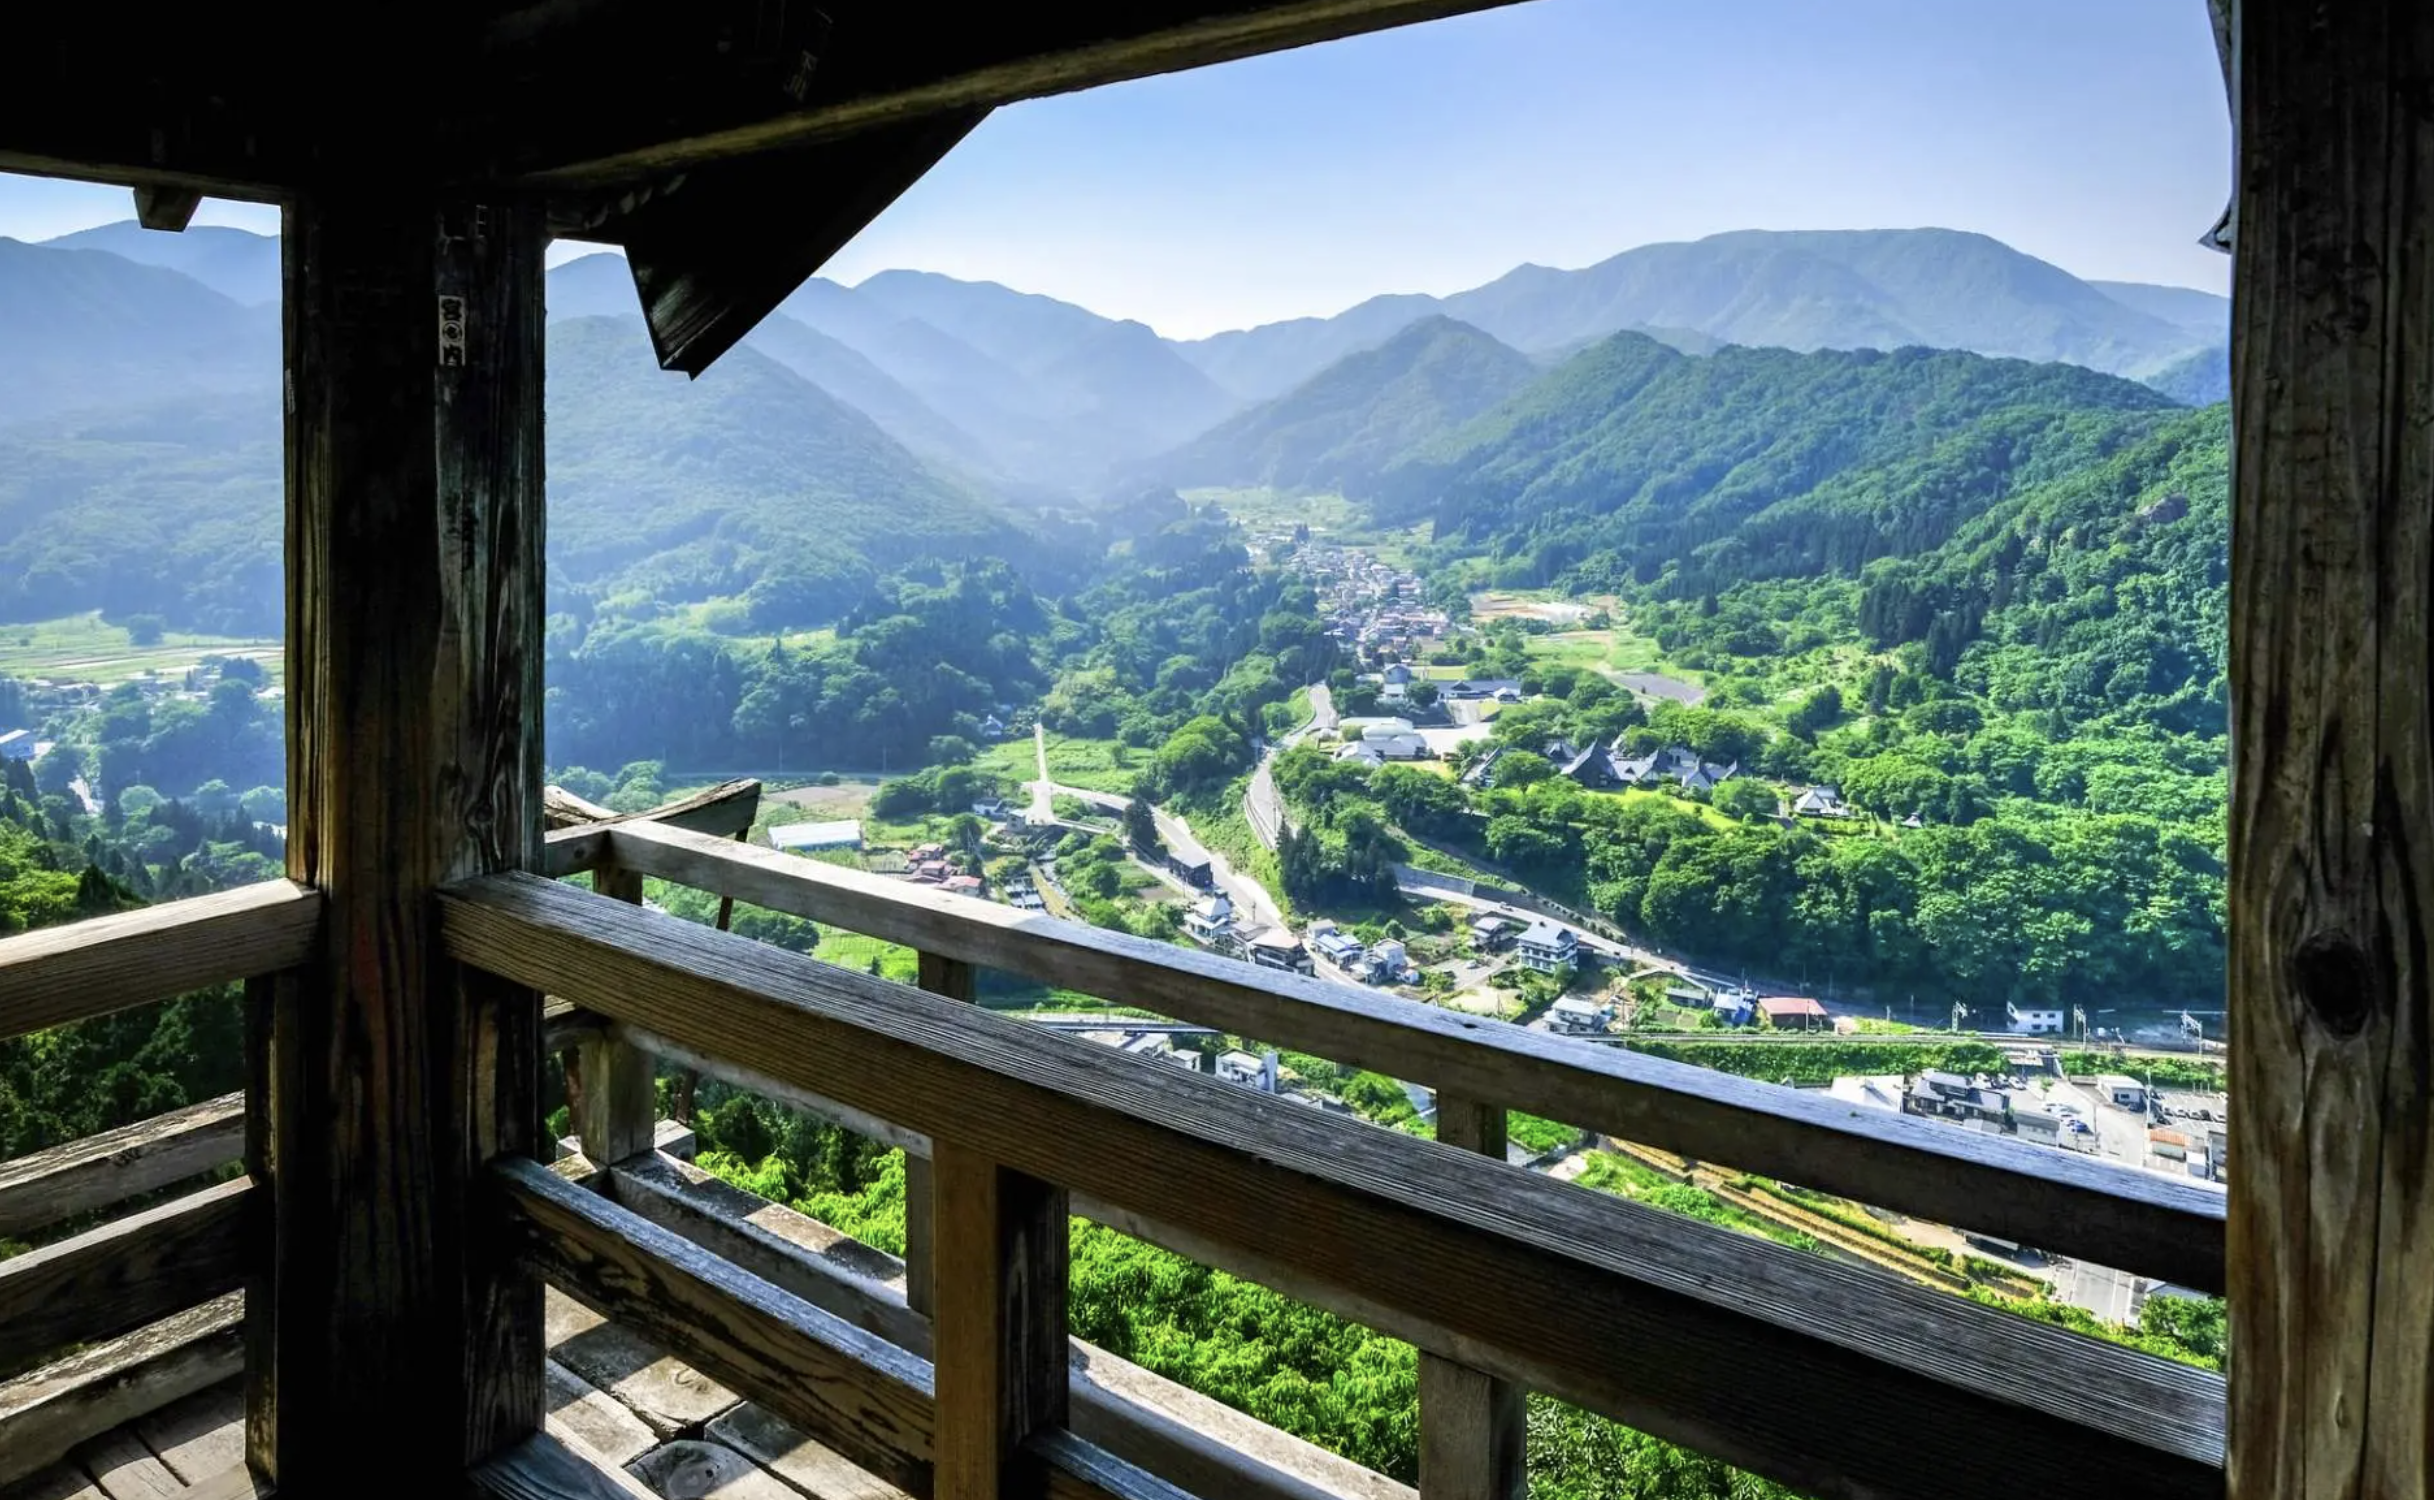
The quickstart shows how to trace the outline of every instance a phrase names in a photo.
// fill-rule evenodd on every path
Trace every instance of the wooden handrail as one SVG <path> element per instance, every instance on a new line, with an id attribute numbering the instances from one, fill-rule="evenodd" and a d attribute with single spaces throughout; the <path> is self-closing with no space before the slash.
<path id="1" fill-rule="evenodd" d="M 648 825 L 623 824 L 610 831 L 618 863 L 644 873 L 977 965 L 1042 980 L 1226 1031 L 1704 1160 L 1723 1162 L 1888 1209 L 1996 1234 L 2063 1254 L 2219 1293 L 2225 1285 L 2223 1194 L 2207 1186 L 2013 1140 L 1992 1137 L 1615 1048 L 1604 1048 L 1322 980 L 1286 974 L 891 879 Z"/>
<path id="2" fill-rule="evenodd" d="M 243 1369 L 242 1292 L 231 1292 L 0 1384 L 0 1489 L 66 1456 L 77 1445 L 234 1376 Z"/>
<path id="3" fill-rule="evenodd" d="M 870 1334 L 532 1162 L 506 1159 L 492 1166 L 505 1224 L 526 1262 L 561 1290 L 683 1357 L 883 1480 L 917 1494 L 931 1493 L 937 1408 L 930 1362 Z M 1067 1500 L 1126 1500 L 1167 1490 L 1161 1483 L 1088 1446 L 1038 1454 L 1043 1492 Z"/>
<path id="4" fill-rule="evenodd" d="M 0 1368 L 12 1368 L 68 1345 L 110 1338 L 237 1288 L 243 1272 L 241 1218 L 249 1182 L 239 1179 L 109 1223 L 83 1234 L 0 1263 Z"/>
<path id="5" fill-rule="evenodd" d="M 318 891 L 290 881 L 276 880 L 0 939 L 0 1040 L 164 999 L 192 989 L 294 967 L 306 960 L 318 936 L 323 901 Z"/>
<path id="6" fill-rule="evenodd" d="M 244 1094 L 234 1093 L 0 1163 L 0 1237 L 15 1236 L 158 1189 L 240 1159 L 244 1144 Z"/>
<path id="7" fill-rule="evenodd" d="M 708 1055 L 748 1054 L 771 1076 L 990 1155 L 1007 1166 L 1333 1286 L 1344 1302 L 1437 1330 L 1431 1343 L 1465 1363 L 1823 1496 L 1980 1493 L 2010 1485 L 2019 1465 L 2062 1450 L 2127 1487 L 2169 1495 L 2220 1494 L 2221 1378 L 1483 1159 L 1117 1054 L 897 985 L 523 875 L 466 881 L 441 893 L 441 939 L 456 959 L 636 1022 Z M 1747 1398 L 1792 1374 L 1805 1377 L 1812 1400 L 1758 1403 Z"/>
<path id="8" fill-rule="evenodd" d="M 556 877 L 589 871 L 604 861 L 608 850 L 607 830 L 615 826 L 643 821 L 710 835 L 737 836 L 749 830 L 757 816 L 762 784 L 754 779 L 731 780 L 639 813 L 619 814 L 553 786 L 544 789 L 543 813 L 546 829 L 541 873 Z"/>

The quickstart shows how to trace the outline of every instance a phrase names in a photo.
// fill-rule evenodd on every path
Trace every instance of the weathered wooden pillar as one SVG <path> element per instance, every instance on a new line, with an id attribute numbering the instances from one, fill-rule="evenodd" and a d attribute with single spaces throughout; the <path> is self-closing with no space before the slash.
<path id="1" fill-rule="evenodd" d="M 432 890 L 462 875 L 535 865 L 539 853 L 542 572 L 542 226 L 531 206 L 452 202 L 426 187 L 370 182 L 291 203 L 285 221 L 290 874 L 327 892 L 326 949 L 319 968 L 278 992 L 270 1039 L 268 1124 L 278 1239 L 258 1343 L 274 1366 L 254 1383 L 256 1459 L 289 1494 L 441 1493 L 467 1462 L 538 1426 L 542 1405 L 539 1287 L 508 1269 L 493 1237 L 476 1232 L 468 1188 L 481 1161 L 537 1148 L 538 996 L 454 971 L 436 952 Z"/>
<path id="2" fill-rule="evenodd" d="M 2434 1412 L 2434 1040 L 2434 658 L 2427 635 L 2434 592 L 2434 9 L 2421 0 L 2241 0 L 2238 23 L 2239 174 L 2235 242 L 2232 636 L 2233 800 L 2230 828 L 2230 1493 L 2248 1500 L 2424 1494 Z"/>
<path id="3" fill-rule="evenodd" d="M 1510 1383 L 1435 1355 L 1423 1353 L 1419 1358 L 1420 1500 L 1520 1500 L 1527 1495 L 1525 1393 Z M 1506 1156 L 1507 1118 L 1503 1108 L 1440 1093 L 1436 1102 L 1436 1134 L 1440 1141 L 1501 1160 Z"/>
<path id="4" fill-rule="evenodd" d="M 655 1059 L 627 1042 L 604 1035 L 587 1038 L 580 1046 L 580 1090 L 571 1113 L 584 1156 L 596 1166 L 604 1168 L 653 1149 L 656 1123 Z M 644 880 L 639 873 L 608 864 L 592 872 L 593 889 L 609 898 L 639 906 L 644 900 Z"/>
<path id="5" fill-rule="evenodd" d="M 937 1213 L 932 1161 L 908 1155 L 906 1162 L 905 1274 L 907 1303 L 915 1311 L 927 1314 L 933 1311 L 933 1249 Z M 971 964 L 923 951 L 917 954 L 917 982 L 923 990 L 968 1003 L 976 1001 L 978 975 Z"/>
<path id="6" fill-rule="evenodd" d="M 1069 1245 L 1068 1194 L 1060 1188 L 1002 1167 L 974 1149 L 937 1142 L 931 1169 L 936 1196 L 932 1338 L 936 1399 L 935 1500 L 999 1500 L 1021 1493 L 1017 1451 L 1028 1436 L 1066 1423 L 1069 1395 L 1068 1271 Z"/>

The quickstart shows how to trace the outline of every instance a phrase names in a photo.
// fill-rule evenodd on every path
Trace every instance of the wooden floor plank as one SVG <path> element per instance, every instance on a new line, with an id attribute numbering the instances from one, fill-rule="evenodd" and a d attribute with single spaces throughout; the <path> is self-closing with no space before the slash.
<path id="1" fill-rule="evenodd" d="M 742 1400 L 735 1392 L 627 1330 L 608 1322 L 590 1309 L 551 1288 L 545 1300 L 547 1339 L 551 1357 L 594 1387 L 614 1397 L 663 1438 L 698 1429 Z"/>
<path id="2" fill-rule="evenodd" d="M 109 1500 L 172 1500 L 187 1488 L 129 1429 L 120 1429 L 92 1440 L 77 1450 L 76 1459 Z"/>
<path id="3" fill-rule="evenodd" d="M 609 1466 L 621 1468 L 644 1454 L 660 1441 L 659 1435 L 616 1398 L 596 1388 L 553 1358 L 546 1366 L 545 1426 L 553 1436 Z"/>
<path id="4" fill-rule="evenodd" d="M 798 1493 L 768 1474 L 743 1455 L 720 1444 L 701 1441 L 676 1441 L 659 1448 L 627 1466 L 627 1472 L 666 1500 L 802 1500 Z"/>
<path id="5" fill-rule="evenodd" d="M 617 1469 L 603 1468 L 546 1433 L 537 1434 L 480 1465 L 467 1476 L 468 1493 L 500 1500 L 652 1500 L 651 1492 Z"/>
<path id="6" fill-rule="evenodd" d="M 184 1483 L 194 1487 L 245 1461 L 244 1408 L 241 1384 L 230 1382 L 182 1399 L 138 1420 L 135 1431 L 149 1449 Z"/>
<path id="7" fill-rule="evenodd" d="M 907 1492 L 862 1470 L 831 1449 L 796 1430 L 760 1406 L 748 1402 L 711 1424 L 707 1436 L 751 1459 L 797 1491 L 816 1500 L 913 1500 Z"/>
<path id="8" fill-rule="evenodd" d="M 106 1500 L 102 1493 L 80 1469 L 66 1465 L 55 1465 L 38 1472 L 13 1485 L 0 1485 L 0 1500 Z"/>

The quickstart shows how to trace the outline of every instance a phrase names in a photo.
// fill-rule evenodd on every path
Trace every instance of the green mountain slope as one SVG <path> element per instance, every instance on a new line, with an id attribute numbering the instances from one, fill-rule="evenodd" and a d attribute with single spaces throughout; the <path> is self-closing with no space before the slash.
<path id="1" fill-rule="evenodd" d="M 1732 348 L 1694 359 L 1638 334 L 1620 334 L 1580 355 L 1501 405 L 1390 466 L 1371 491 L 1373 509 L 1398 524 L 1427 517 L 1450 547 L 1496 558 L 1500 581 L 1540 583 L 1569 572 L 1650 579 L 1668 567 L 1713 566 L 1738 575 L 1858 567 L 1874 557 L 1927 549 L 2014 488 L 2100 457 L 2122 434 L 2172 409 L 2167 398 L 2143 386 L 2066 365 L 2034 365 L 1942 350 L 1817 352 Z"/>
<path id="2" fill-rule="evenodd" d="M 118 255 L 96 250 L 53 249 L 0 239 L 0 375 L 0 427 L 93 408 L 126 408 L 160 400 L 260 391 L 268 402 L 278 380 L 279 319 L 275 308 L 246 307 L 175 271 L 133 263 Z"/>
<path id="3" fill-rule="evenodd" d="M 696 382 L 657 370 L 639 319 L 571 319 L 551 325 L 549 347 L 551 563 L 569 581 L 610 589 L 641 587 L 668 601 L 745 595 L 756 627 L 816 623 L 848 606 L 878 573 L 922 556 L 1022 555 L 1025 536 L 996 506 L 932 472 L 860 414 L 749 346 L 737 349 Z"/>
<path id="4" fill-rule="evenodd" d="M 47 248 L 104 251 L 136 263 L 177 271 L 242 305 L 276 304 L 281 290 L 281 251 L 278 237 L 225 226 L 196 225 L 180 232 L 149 231 L 131 219 L 80 231 L 42 242 Z"/>
<path id="5" fill-rule="evenodd" d="M 855 349 L 781 313 L 773 313 L 748 335 L 746 343 L 870 419 L 887 434 L 927 462 L 974 475 L 988 475 L 996 465 L 988 449 Z"/>
<path id="6" fill-rule="evenodd" d="M 1412 321 L 1434 314 L 1452 315 L 1533 356 L 1564 352 L 1623 330 L 1663 331 L 1664 340 L 1688 348 L 1696 340 L 1793 349 L 1939 347 L 2145 376 L 2204 346 L 2222 343 L 2228 321 L 2225 298 L 2187 288 L 2086 281 L 1983 235 L 1938 229 L 1818 232 L 1739 231 L 1691 242 L 1642 246 L 1577 271 L 1525 265 L 1483 286 L 1444 297 L 1405 296 L 1374 298 L 1330 319 L 1296 319 L 1177 345 L 1177 350 L 1234 392 L 1257 399 L 1279 394 L 1350 352 L 1375 346 Z"/>
<path id="7" fill-rule="evenodd" d="M 1434 316 L 1407 327 L 1377 348 L 1349 355 L 1287 394 L 1237 415 L 1155 464 L 1158 479 L 1173 485 L 1270 486 L 1281 488 L 1358 488 L 1402 453 L 1465 421 L 1529 384 L 1541 371 L 1526 357 L 1465 324 Z"/>

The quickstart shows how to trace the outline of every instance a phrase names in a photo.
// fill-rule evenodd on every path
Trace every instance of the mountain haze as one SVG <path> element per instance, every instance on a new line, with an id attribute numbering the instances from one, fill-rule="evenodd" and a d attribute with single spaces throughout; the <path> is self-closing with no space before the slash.
<path id="1" fill-rule="evenodd" d="M 1371 299 L 1332 320 L 1295 320 L 1181 345 L 1184 352 L 1239 393 L 1256 399 L 1279 394 L 1344 354 L 1380 341 L 1408 322 L 1435 312 L 1458 318 L 1529 354 L 1554 353 L 1621 330 L 1682 330 L 1734 344 L 1795 349 L 1933 347 L 2080 366 L 2143 377 L 2225 337 L 2227 301 L 2189 289 L 2086 281 L 1983 235 L 1940 229 L 1805 232 L 1737 231 L 1690 242 L 1642 246 L 1578 271 L 1525 265 L 1481 287 L 1442 298 L 1407 296 Z"/>
<path id="2" fill-rule="evenodd" d="M 1407 326 L 1378 347 L 1348 355 L 1285 395 L 1241 413 L 1152 465 L 1152 474 L 1176 486 L 1260 486 L 1361 491 L 1378 471 L 1415 446 L 1455 427 L 1519 390 L 1542 373 L 1530 359 L 1468 325 L 1435 315 Z"/>
<path id="3" fill-rule="evenodd" d="M 48 248 L 104 251 L 136 263 L 177 271 L 242 305 L 276 304 L 281 294 L 281 252 L 278 238 L 224 226 L 195 226 L 181 232 L 153 231 L 131 220 L 99 226 L 43 242 Z"/>

